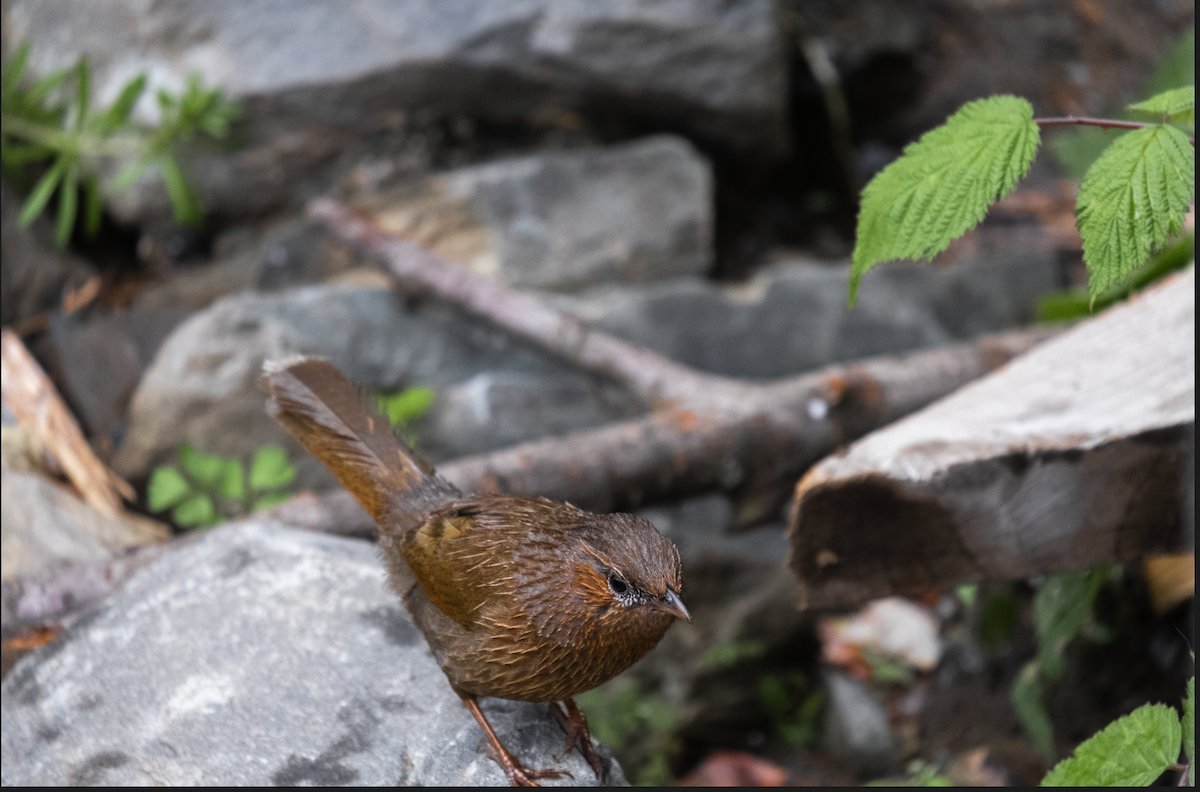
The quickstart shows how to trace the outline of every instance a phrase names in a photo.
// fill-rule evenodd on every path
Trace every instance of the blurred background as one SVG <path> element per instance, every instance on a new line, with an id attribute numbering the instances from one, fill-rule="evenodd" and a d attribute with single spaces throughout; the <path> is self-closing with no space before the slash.
<path id="1" fill-rule="evenodd" d="M 1117 132 L 1053 130 L 1018 191 L 931 264 L 895 263 L 868 275 L 853 313 L 844 306 L 859 194 L 871 177 L 967 101 L 1000 93 L 1028 98 L 1037 116 L 1123 116 L 1125 105 L 1194 81 L 1194 3 L 1187 0 L 741 1 L 668 2 L 529 0 L 523 2 L 4 0 L 3 321 L 50 377 L 98 458 L 137 489 L 126 523 L 87 527 L 31 479 L 64 477 L 29 458 L 11 406 L 5 401 L 4 575 L 6 600 L 81 563 L 109 563 L 127 548 L 209 526 L 304 490 L 328 492 L 333 480 L 270 422 L 255 383 L 262 360 L 290 353 L 322 355 L 388 399 L 422 451 L 438 463 L 645 414 L 647 405 L 600 376 L 574 368 L 422 293 L 397 292 L 361 250 L 303 217 L 307 201 L 328 196 L 390 230 L 626 340 L 706 372 L 763 381 L 880 354 L 930 348 L 1058 318 L 1044 306 L 1086 283 L 1073 210 L 1080 177 Z M 1164 600 L 1141 565 L 1100 567 L 1063 583 L 1088 614 L 1069 637 L 1068 670 L 1045 698 L 1054 736 L 1034 738 L 1010 699 L 1021 668 L 1039 650 L 1033 608 L 1044 581 L 993 581 L 837 614 L 799 611 L 781 510 L 746 522 L 727 491 L 647 506 L 643 513 L 681 546 L 696 630 L 674 629 L 647 661 L 579 701 L 634 783 L 830 784 L 885 778 L 993 785 L 1033 783 L 1084 738 L 1145 701 L 1177 702 L 1190 674 L 1191 591 Z M 194 470 L 237 462 L 247 470 L 276 445 L 287 454 L 261 500 L 202 494 Z M 59 628 L 30 637 L 35 619 L 7 621 L 4 669 Z M 75 133 L 78 151 L 50 181 L 63 148 L 36 126 Z M 184 490 L 155 498 L 150 482 L 174 468 Z M 64 537 L 51 541 L 24 535 L 35 512 Z M 905 634 L 899 645 L 880 649 L 872 619 Z M 1190 261 L 1190 238 L 1172 255 Z"/>

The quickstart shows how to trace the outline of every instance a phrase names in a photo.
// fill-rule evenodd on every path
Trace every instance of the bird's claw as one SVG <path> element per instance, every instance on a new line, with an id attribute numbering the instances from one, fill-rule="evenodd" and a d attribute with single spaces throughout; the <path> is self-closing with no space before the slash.
<path id="1" fill-rule="evenodd" d="M 593 748 L 585 714 L 578 707 L 572 698 L 560 702 L 551 702 L 549 706 L 551 714 L 560 724 L 566 734 L 564 757 L 577 745 L 581 753 L 599 780 L 603 781 L 603 764 Z"/>
<path id="2" fill-rule="evenodd" d="M 490 742 L 485 741 L 486 750 L 489 757 L 498 764 L 505 774 L 511 787 L 539 787 L 538 779 L 556 779 L 564 776 L 573 778 L 569 772 L 548 769 L 544 770 L 527 770 L 514 755 L 502 748 L 498 751 Z"/>

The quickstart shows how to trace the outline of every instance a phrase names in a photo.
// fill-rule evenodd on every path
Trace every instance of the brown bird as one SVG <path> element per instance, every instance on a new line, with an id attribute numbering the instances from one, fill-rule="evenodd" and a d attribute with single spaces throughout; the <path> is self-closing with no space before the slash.
<path id="1" fill-rule="evenodd" d="M 376 520 L 392 587 L 398 592 L 452 686 L 485 732 L 493 756 L 513 785 L 537 785 L 537 779 L 561 775 L 553 770 L 527 770 L 500 742 L 477 703 L 482 696 L 546 703 L 567 733 L 567 750 L 576 743 L 599 778 L 603 768 L 591 745 L 586 718 L 572 698 L 620 674 L 654 648 L 676 618 L 692 620 L 680 597 L 682 574 L 679 551 L 645 519 L 625 514 L 598 515 L 546 499 L 488 495 L 465 497 L 395 437 L 388 422 L 362 401 L 354 384 L 326 361 L 295 359 L 266 366 L 267 411 L 329 468 Z"/>

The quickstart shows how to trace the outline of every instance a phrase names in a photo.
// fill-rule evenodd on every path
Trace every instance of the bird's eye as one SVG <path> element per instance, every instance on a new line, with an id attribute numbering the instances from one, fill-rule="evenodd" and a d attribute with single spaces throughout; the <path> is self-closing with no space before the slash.
<path id="1" fill-rule="evenodd" d="M 614 573 L 610 573 L 608 577 L 608 582 L 612 591 L 617 594 L 624 594 L 628 588 L 627 584 L 621 577 Z"/>

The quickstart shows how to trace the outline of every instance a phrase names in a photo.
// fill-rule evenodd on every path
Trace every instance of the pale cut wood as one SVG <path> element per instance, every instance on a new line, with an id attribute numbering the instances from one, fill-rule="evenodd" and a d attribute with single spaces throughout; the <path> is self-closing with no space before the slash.
<path id="1" fill-rule="evenodd" d="M 133 501 L 136 495 L 132 487 L 101 462 L 85 439 L 76 421 L 51 382 L 17 336 L 10 329 L 4 329 L 0 341 L 0 364 L 2 368 L 2 392 L 4 400 L 20 422 L 33 431 L 48 452 L 55 457 L 68 479 L 87 502 L 103 514 L 112 517 L 123 512 L 121 498 Z"/>
<path id="2" fill-rule="evenodd" d="M 869 435 L 813 467 L 798 484 L 790 518 L 791 564 L 803 584 L 805 606 L 842 607 L 876 597 L 986 578 L 1027 578 L 1105 562 L 1132 561 L 1150 553 L 1177 550 L 1183 545 L 1189 449 L 1194 448 L 1195 394 L 1195 276 L 1194 267 L 1137 297 L 1079 325 L 917 413 Z"/>

